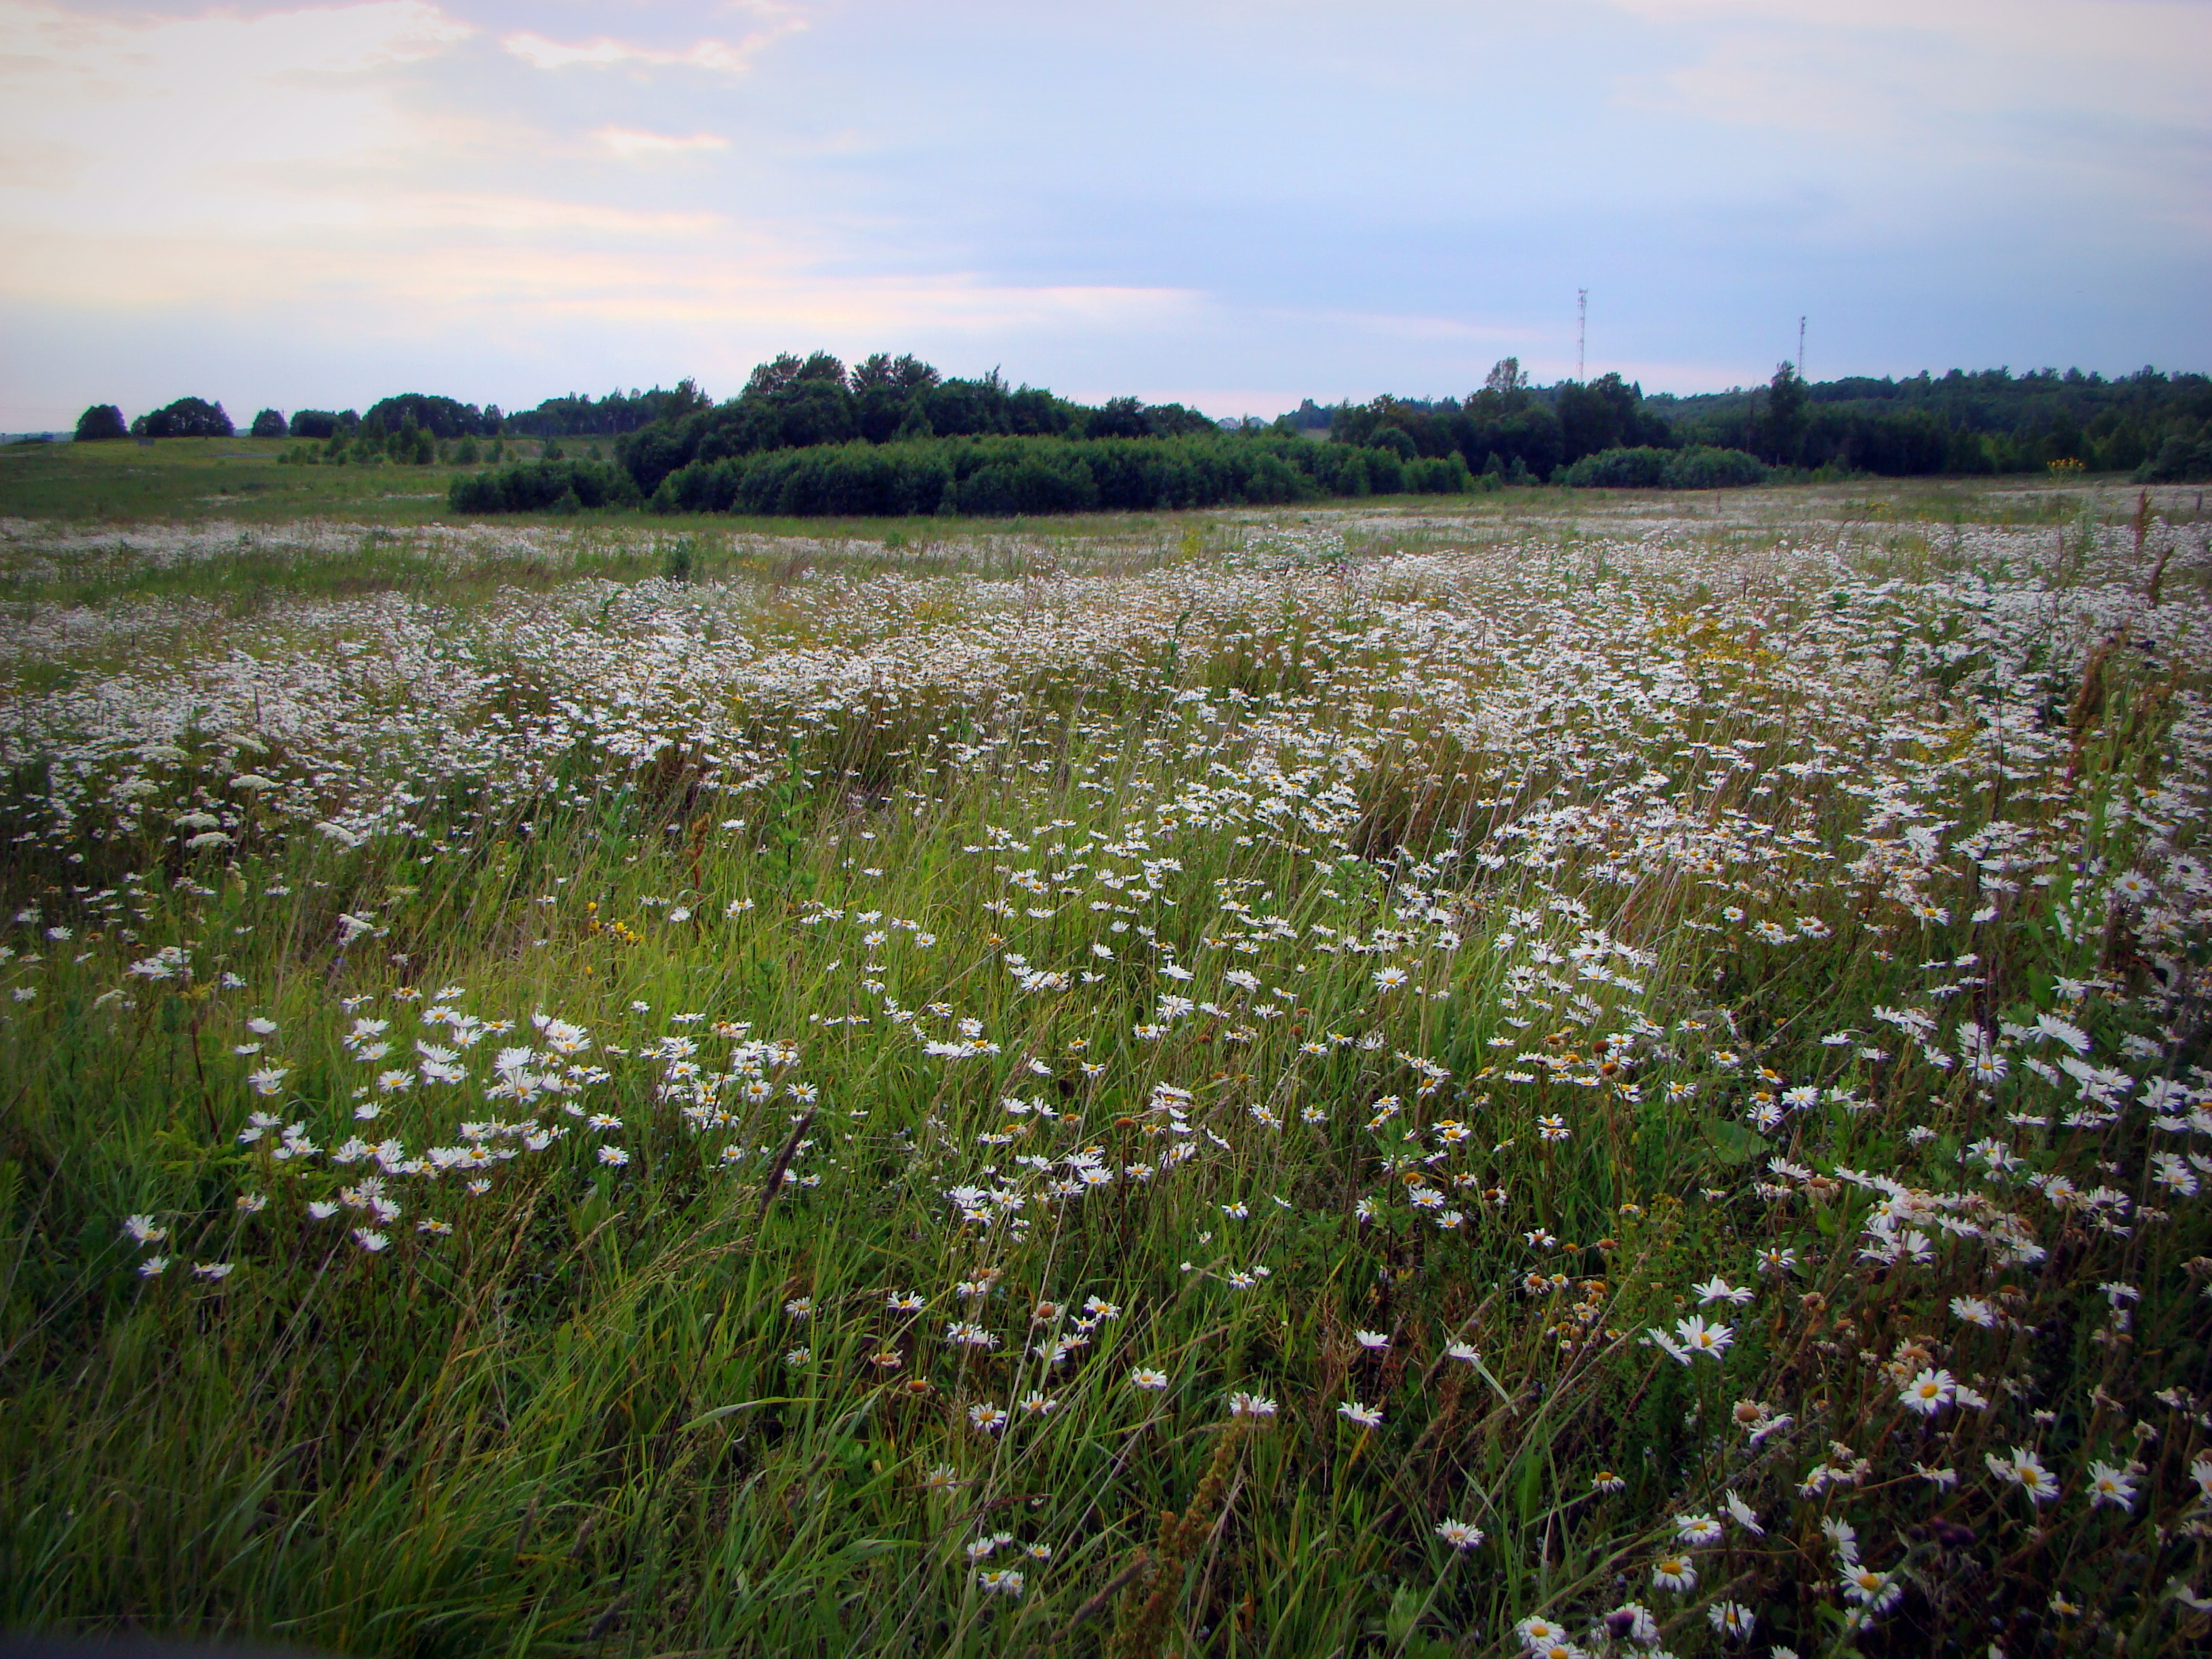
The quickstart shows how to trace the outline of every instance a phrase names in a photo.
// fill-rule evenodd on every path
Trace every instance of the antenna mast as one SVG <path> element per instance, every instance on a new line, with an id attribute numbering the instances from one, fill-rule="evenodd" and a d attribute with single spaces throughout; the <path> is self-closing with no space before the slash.
<path id="1" fill-rule="evenodd" d="M 1581 384 L 1585 379 L 1587 304 L 1589 289 L 1583 288 L 1577 290 L 1578 331 L 1577 382 Z"/>
<path id="2" fill-rule="evenodd" d="M 1801 314 L 1800 327 L 1799 355 L 1796 368 L 1798 378 L 1802 381 L 1805 378 L 1805 356 L 1806 317 Z"/>

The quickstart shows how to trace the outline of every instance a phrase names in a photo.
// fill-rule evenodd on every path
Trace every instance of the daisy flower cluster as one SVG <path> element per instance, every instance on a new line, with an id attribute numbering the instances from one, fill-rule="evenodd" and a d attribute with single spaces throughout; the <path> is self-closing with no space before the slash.
<path id="1" fill-rule="evenodd" d="M 496 1604 L 673 1650 L 818 1643 L 825 1606 L 855 1651 L 1035 1643 L 1090 1624 L 1121 1646 L 1233 1629 L 1300 1651 L 1435 1632 L 1542 1656 L 1825 1651 L 1838 1639 L 2180 1650 L 2203 1635 L 2212 1527 L 2212 878 L 2200 841 L 2212 799 L 2212 571 L 2175 555 L 2154 603 L 2123 523 L 2075 531 L 2062 567 L 2027 506 L 1911 528 L 1747 502 L 1711 524 L 1623 505 L 1595 532 L 1537 517 L 1223 516 L 1217 552 L 1102 527 L 1093 545 L 983 537 L 917 562 L 838 542 L 731 541 L 723 580 L 619 580 L 580 532 L 424 532 L 418 585 L 344 598 L 316 583 L 252 609 L 22 605 L 11 626 L 0 1085 L 14 1102 L 0 1204 L 27 1312 L 7 1326 L 13 1462 L 58 1495 L 23 1523 L 43 1608 L 88 1612 L 101 1592 L 64 1532 L 125 1492 L 180 1552 L 228 1534 L 196 1505 L 276 1520 L 255 1550 L 302 1550 L 404 1480 L 427 1508 L 405 1547 L 461 1551 Z M 83 547 L 58 534 L 14 556 L 94 569 L 228 557 L 222 545 Z M 155 1443 L 234 1448 L 205 1489 L 155 1468 Z M 461 584 L 520 555 L 498 536 L 539 538 L 540 580 Z M 301 532 L 299 568 L 349 555 Z"/>

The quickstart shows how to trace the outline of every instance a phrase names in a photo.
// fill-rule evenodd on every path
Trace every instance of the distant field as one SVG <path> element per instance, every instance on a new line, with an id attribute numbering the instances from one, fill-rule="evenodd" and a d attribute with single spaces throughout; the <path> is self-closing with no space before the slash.
<path id="1" fill-rule="evenodd" d="M 2184 1654 L 2212 1644 L 2212 547 L 2197 492 L 2019 481 L 1663 494 L 1518 490 L 1462 500 L 1011 522 L 447 518 L 444 469 L 278 467 L 276 442 L 172 441 L 0 453 L 0 1627 L 249 1633 L 359 1656 L 988 1655 Z"/>
<path id="2" fill-rule="evenodd" d="M 442 515 L 453 467 L 401 465 L 295 466 L 276 464 L 295 441 L 236 439 L 163 439 L 146 446 L 131 440 L 86 444 L 16 443 L 0 448 L 0 515 L 76 521 L 229 518 L 256 524 L 335 512 L 380 523 L 420 523 Z M 538 446 L 527 441 L 521 447 L 533 453 Z"/>
<path id="3" fill-rule="evenodd" d="M 21 442 L 0 447 L 0 517 L 74 523 L 233 521 L 247 526 L 276 525 L 307 517 L 333 517 L 382 526 L 450 521 L 446 494 L 454 476 L 483 469 L 446 465 L 295 466 L 277 464 L 295 440 L 162 439 L 147 446 L 132 441 L 85 444 Z M 1861 496 L 1909 515 L 2006 523 L 2054 520 L 2074 511 L 2072 495 L 2023 480 L 1870 480 L 1863 487 L 1790 487 L 1778 499 L 1820 501 L 1821 511 L 1842 510 Z M 1404 504 L 1416 510 L 1511 515 L 1539 501 L 1556 506 L 1567 493 L 1528 488 L 1491 497 Z M 613 456 L 613 440 L 568 439 L 562 444 L 571 457 Z M 508 459 L 533 458 L 543 446 L 536 440 L 507 440 Z M 1607 492 L 1583 491 L 1581 513 L 1605 514 Z M 1715 509 L 1694 496 L 1675 495 L 1684 512 L 1704 516 Z M 1058 522 L 1079 526 L 1121 520 L 1126 515 L 1094 514 Z M 809 536 L 825 534 L 821 520 L 792 520 L 789 526 Z M 728 526 L 732 520 L 718 515 L 694 520 L 673 518 L 659 521 Z M 2089 480 L 2118 501 L 2124 478 Z M 2190 501 L 2196 492 L 2184 489 L 2174 499 Z M 549 514 L 537 522 L 564 522 Z M 1656 492 L 1632 492 L 1646 501 Z"/>

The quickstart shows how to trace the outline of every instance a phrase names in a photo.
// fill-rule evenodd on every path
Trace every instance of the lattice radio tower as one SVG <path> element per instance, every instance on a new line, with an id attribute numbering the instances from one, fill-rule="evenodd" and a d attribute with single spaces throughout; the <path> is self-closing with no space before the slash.
<path id="1" fill-rule="evenodd" d="M 1796 374 L 1801 381 L 1806 380 L 1805 362 L 1806 316 L 1801 314 L 1800 327 L 1799 356 L 1796 364 Z"/>
<path id="2" fill-rule="evenodd" d="M 1581 384 L 1585 378 L 1587 305 L 1589 289 L 1583 288 L 1577 290 L 1578 330 L 1577 383 Z"/>

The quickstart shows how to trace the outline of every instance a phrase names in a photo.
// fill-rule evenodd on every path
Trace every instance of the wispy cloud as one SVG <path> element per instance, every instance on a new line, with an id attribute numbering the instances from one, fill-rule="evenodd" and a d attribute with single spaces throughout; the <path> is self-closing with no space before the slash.
<path id="1" fill-rule="evenodd" d="M 58 210 L 74 225 L 167 224 L 185 217 L 214 223 L 240 213 L 264 222 L 286 212 L 281 173 L 344 161 L 351 166 L 436 143 L 453 118 L 405 110 L 392 95 L 392 76 L 408 75 L 465 45 L 477 29 L 424 0 L 368 0 L 368 3 L 249 15 L 100 19 L 32 0 L 0 0 L 0 35 L 12 49 L 0 58 L 0 146 L 17 157 L 58 147 L 67 166 L 42 178 L 12 168 L 7 181 L 23 193 L 0 204 L 0 240 L 30 214 Z M 13 261 L 0 265 L 0 293 L 27 274 Z"/>
<path id="2" fill-rule="evenodd" d="M 729 149 L 729 141 L 720 135 L 702 131 L 684 137 L 608 125 L 596 131 L 590 136 L 623 160 L 637 160 L 704 151 L 721 151 Z"/>
<path id="3" fill-rule="evenodd" d="M 2212 118 L 2195 84 L 2212 52 L 2212 3 L 2165 0 L 1403 0 L 1354 18 L 1322 0 L 1117 0 L 1113 8 L 718 0 L 560 9 L 521 0 L 0 0 L 0 405 L 50 401 L 53 422 L 89 402 L 222 393 L 236 402 L 355 403 L 406 382 L 507 404 L 561 386 L 698 371 L 724 386 L 777 349 L 916 349 L 956 373 L 990 367 L 1073 393 L 1236 396 L 1228 413 L 1316 396 L 1463 392 L 1508 350 L 1547 378 L 1574 366 L 1576 289 L 1591 288 L 1590 362 L 1676 391 L 1765 377 L 1811 313 L 1814 362 L 1832 372 L 2055 362 L 2108 369 L 2212 361 L 2212 322 L 2197 294 L 2212 252 Z"/>
<path id="4" fill-rule="evenodd" d="M 503 36 L 500 43 L 506 51 L 537 69 L 555 71 L 574 68 L 683 67 L 728 76 L 746 72 L 760 52 L 778 40 L 805 27 L 804 20 L 793 14 L 779 14 L 736 42 L 703 37 L 683 50 L 662 48 L 602 35 L 578 43 L 560 42 L 534 33 L 519 32 Z"/>
<path id="5" fill-rule="evenodd" d="M 220 84 L 277 72 L 351 74 L 431 57 L 477 33 L 475 27 L 426 0 L 366 0 L 362 3 L 241 15 L 226 11 L 196 16 L 155 15 L 111 20 L 39 0 L 0 0 L 0 34 L 9 45 L 0 63 L 8 79 L 43 85 L 88 77 L 111 88 L 127 82 L 157 85 L 181 75 L 210 75 Z"/>

